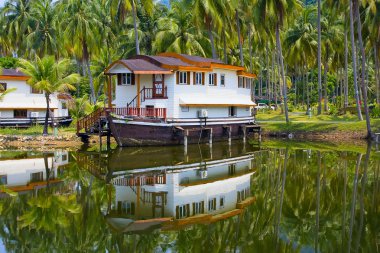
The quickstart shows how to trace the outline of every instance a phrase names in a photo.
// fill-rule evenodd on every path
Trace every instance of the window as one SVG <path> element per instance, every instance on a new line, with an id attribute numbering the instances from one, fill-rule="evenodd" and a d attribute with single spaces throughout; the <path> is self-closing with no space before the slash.
<path id="1" fill-rule="evenodd" d="M 216 86 L 217 82 L 217 75 L 214 73 L 210 73 L 209 76 L 209 86 Z"/>
<path id="2" fill-rule="evenodd" d="M 33 182 L 38 182 L 43 181 L 43 172 L 38 172 L 34 173 L 31 173 L 30 176 L 30 181 Z"/>
<path id="3" fill-rule="evenodd" d="M 225 74 L 221 74 L 220 86 L 224 87 L 225 85 Z"/>
<path id="4" fill-rule="evenodd" d="M 204 83 L 204 73 L 199 72 L 195 72 L 194 75 L 194 79 L 193 81 L 194 85 L 203 85 Z"/>
<path id="5" fill-rule="evenodd" d="M 178 219 L 188 217 L 190 216 L 190 205 L 188 204 L 183 204 L 185 205 L 180 205 L 176 207 L 176 218 Z"/>
<path id="6" fill-rule="evenodd" d="M 133 73 L 119 73 L 121 74 L 117 74 L 118 81 L 118 85 L 134 85 L 135 83 L 135 77 Z"/>
<path id="7" fill-rule="evenodd" d="M 65 155 L 62 155 L 62 161 L 67 161 L 68 157 L 67 154 L 63 154 Z"/>
<path id="8" fill-rule="evenodd" d="M 177 84 L 190 84 L 190 72 L 179 72 L 181 71 L 177 72 L 177 77 L 176 75 L 177 80 Z"/>
<path id="9" fill-rule="evenodd" d="M 18 109 L 14 110 L 14 118 L 27 118 L 27 110 L 25 109 Z"/>
<path id="10" fill-rule="evenodd" d="M 31 87 L 31 91 L 30 89 L 31 94 L 42 94 L 43 92 L 44 91 L 34 88 L 36 87 Z"/>
<path id="11" fill-rule="evenodd" d="M 221 195 L 219 204 L 220 208 L 224 208 L 225 204 L 225 198 L 226 197 L 222 196 Z"/>
<path id="12" fill-rule="evenodd" d="M 238 79 L 238 88 L 244 88 L 244 78 L 239 76 Z"/>
<path id="13" fill-rule="evenodd" d="M 234 106 L 230 106 L 229 109 L 229 117 L 236 117 L 237 115 L 237 108 Z"/>
<path id="14" fill-rule="evenodd" d="M 0 175 L 0 185 L 6 185 L 7 183 L 7 175 Z"/>
<path id="15" fill-rule="evenodd" d="M 245 85 L 246 83 L 245 88 L 247 89 L 251 89 L 252 81 L 252 79 L 250 78 L 246 78 L 246 80 Z"/>
<path id="16" fill-rule="evenodd" d="M 216 198 L 212 198 L 208 200 L 208 211 L 215 211 L 216 209 Z"/>
<path id="17" fill-rule="evenodd" d="M 181 106 L 181 112 L 189 112 L 189 106 Z"/>
<path id="18" fill-rule="evenodd" d="M 60 103 L 62 104 L 62 109 L 67 109 L 67 103 L 65 102 Z"/>
<path id="19" fill-rule="evenodd" d="M 2 93 L 6 91 L 7 89 L 7 84 L 5 83 L 0 83 L 0 93 Z"/>
<path id="20" fill-rule="evenodd" d="M 240 202 L 246 199 L 249 195 L 249 188 L 245 188 L 245 189 L 238 191 L 237 192 L 237 202 Z"/>
<path id="21" fill-rule="evenodd" d="M 201 214 L 204 213 L 204 201 L 200 201 L 202 202 L 193 202 L 193 215 Z"/>

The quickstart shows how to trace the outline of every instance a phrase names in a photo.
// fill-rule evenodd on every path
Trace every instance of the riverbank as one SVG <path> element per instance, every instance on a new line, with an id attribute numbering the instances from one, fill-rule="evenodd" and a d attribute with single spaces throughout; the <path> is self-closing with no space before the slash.
<path id="1" fill-rule="evenodd" d="M 308 117 L 300 113 L 290 113 L 290 119 L 292 121 L 288 124 L 286 123 L 283 115 L 276 112 L 268 114 L 261 114 L 257 115 L 257 121 L 262 127 L 264 137 L 287 138 L 298 140 L 316 140 L 341 142 L 361 140 L 365 140 L 367 136 L 366 121 L 358 121 L 354 115 L 335 116 L 323 115 L 312 117 Z M 380 119 L 371 119 L 372 132 L 376 133 L 380 132 Z"/>
<path id="2" fill-rule="evenodd" d="M 334 121 L 330 120 L 326 121 L 293 121 L 287 125 L 284 121 L 274 120 L 262 120 L 257 122 L 262 125 L 263 133 L 263 139 L 291 139 L 301 141 L 322 141 L 336 143 L 351 143 L 360 140 L 365 140 L 366 136 L 366 126 L 364 121 Z M 80 138 L 77 137 L 73 128 L 60 128 L 56 137 L 52 135 L 46 136 L 41 136 L 42 128 L 37 127 L 26 129 L 0 129 L 0 149 L 16 148 L 19 149 L 46 149 L 53 148 L 76 149 L 80 148 L 83 144 Z M 380 119 L 372 119 L 373 132 L 380 132 Z M 98 135 L 90 137 L 90 144 L 97 145 L 99 141 Z M 52 128 L 48 132 L 53 133 Z M 104 136 L 103 144 L 106 141 Z M 115 141 L 111 138 L 113 144 Z"/>

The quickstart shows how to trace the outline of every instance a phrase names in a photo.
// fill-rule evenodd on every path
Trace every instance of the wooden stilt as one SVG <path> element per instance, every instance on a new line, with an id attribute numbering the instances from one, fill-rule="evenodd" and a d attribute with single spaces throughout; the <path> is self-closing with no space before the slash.
<path id="1" fill-rule="evenodd" d="M 185 156 L 187 156 L 187 152 L 188 140 L 188 130 L 185 130 L 184 133 L 184 150 Z"/>
<path id="2" fill-rule="evenodd" d="M 243 133 L 243 143 L 246 143 L 246 127 L 244 126 L 242 127 Z"/>
<path id="3" fill-rule="evenodd" d="M 213 131 L 213 130 L 211 127 L 209 130 L 209 144 L 212 145 Z"/>

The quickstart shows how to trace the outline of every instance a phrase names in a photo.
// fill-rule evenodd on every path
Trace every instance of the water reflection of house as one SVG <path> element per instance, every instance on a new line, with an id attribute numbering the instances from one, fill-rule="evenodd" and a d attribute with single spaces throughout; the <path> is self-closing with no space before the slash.
<path id="1" fill-rule="evenodd" d="M 59 173 L 60 168 L 68 163 L 68 151 L 56 151 L 43 154 L 41 153 L 28 153 L 17 151 L 12 152 L 0 152 L 0 184 L 5 186 L 12 191 L 20 192 L 24 192 L 45 187 L 48 181 L 51 183 L 59 182 L 56 178 Z"/>
<path id="2" fill-rule="evenodd" d="M 108 215 L 110 225 L 117 230 L 125 232 L 145 229 L 151 225 L 161 225 L 165 229 L 175 229 L 182 226 L 197 223 L 210 223 L 242 213 L 244 207 L 254 202 L 250 189 L 251 177 L 254 172 L 253 168 L 254 154 L 249 154 L 238 157 L 218 160 L 205 163 L 197 163 L 173 166 L 150 168 L 143 170 L 139 169 L 132 171 L 128 171 L 128 174 L 120 175 L 112 180 L 116 190 L 115 200 Z"/>

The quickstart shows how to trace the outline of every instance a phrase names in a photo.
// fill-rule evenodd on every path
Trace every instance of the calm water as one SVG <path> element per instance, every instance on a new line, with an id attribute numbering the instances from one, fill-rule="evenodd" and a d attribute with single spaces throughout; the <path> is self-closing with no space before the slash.
<path id="1" fill-rule="evenodd" d="M 211 146 L 190 146 L 186 155 L 182 147 L 138 148 L 114 149 L 108 152 L 90 148 L 74 152 L 59 150 L 49 152 L 27 151 L 0 151 L 0 213 L 0 252 L 335 252 L 380 252 L 380 154 L 374 146 L 333 147 L 325 144 L 285 143 L 263 143 L 261 147 L 237 142 L 230 147 L 224 144 L 215 144 Z"/>

